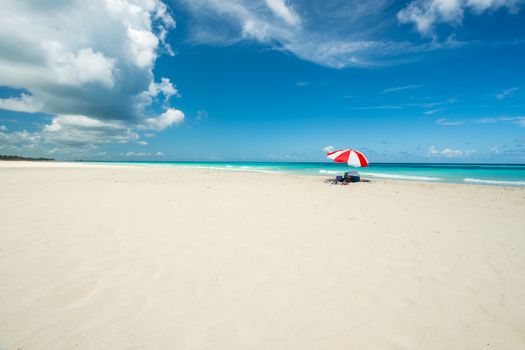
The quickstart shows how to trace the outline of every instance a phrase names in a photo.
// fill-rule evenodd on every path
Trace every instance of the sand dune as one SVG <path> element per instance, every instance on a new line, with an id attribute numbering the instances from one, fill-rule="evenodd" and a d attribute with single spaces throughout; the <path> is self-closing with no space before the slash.
<path id="1" fill-rule="evenodd" d="M 56 163 L 0 162 L 0 349 L 400 349 L 525 349 L 525 189 L 496 187 L 380 181 L 330 187 L 317 177 L 245 173 L 196 169 Z"/>

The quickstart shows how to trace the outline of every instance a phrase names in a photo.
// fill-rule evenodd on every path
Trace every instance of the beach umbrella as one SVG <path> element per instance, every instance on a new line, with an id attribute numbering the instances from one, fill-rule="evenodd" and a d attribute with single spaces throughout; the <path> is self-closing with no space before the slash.
<path id="1" fill-rule="evenodd" d="M 327 157 L 339 163 L 346 163 L 350 166 L 357 167 L 368 167 L 368 161 L 364 155 L 360 152 L 355 150 L 347 149 L 343 150 L 338 150 L 327 153 Z"/>

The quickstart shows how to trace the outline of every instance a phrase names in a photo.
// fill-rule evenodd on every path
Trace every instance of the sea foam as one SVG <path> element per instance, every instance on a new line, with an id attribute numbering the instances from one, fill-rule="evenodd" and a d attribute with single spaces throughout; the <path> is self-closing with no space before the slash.
<path id="1" fill-rule="evenodd" d="M 344 173 L 341 171 L 337 171 L 321 169 L 319 171 L 320 174 L 328 174 L 333 175 L 340 174 Z"/>
<path id="2" fill-rule="evenodd" d="M 491 180 L 487 180 L 472 178 L 464 178 L 463 181 L 469 183 L 485 184 L 496 185 L 500 185 L 519 186 L 525 186 L 525 181 L 509 181 Z"/>
<path id="3" fill-rule="evenodd" d="M 181 166 L 185 168 L 204 169 L 221 170 L 225 171 L 248 172 L 264 173 L 269 174 L 282 174 L 282 172 L 273 170 L 270 170 L 258 168 L 253 168 L 248 166 L 244 166 L 237 168 L 233 167 L 229 165 L 223 166 L 207 166 L 187 165 Z"/>
<path id="4" fill-rule="evenodd" d="M 423 181 L 438 181 L 443 179 L 437 177 L 417 176 L 401 175 L 395 174 L 379 173 L 361 172 L 361 174 L 368 176 L 379 178 L 392 179 L 406 180 Z"/>

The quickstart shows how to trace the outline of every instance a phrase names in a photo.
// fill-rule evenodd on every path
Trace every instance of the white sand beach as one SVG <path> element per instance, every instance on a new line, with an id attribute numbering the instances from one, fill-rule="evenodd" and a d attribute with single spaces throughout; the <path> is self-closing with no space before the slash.
<path id="1" fill-rule="evenodd" d="M 525 349 L 525 188 L 516 188 L 386 181 L 337 186 L 325 184 L 322 177 L 247 173 L 170 167 L 104 165 L 73 163 L 0 162 L 0 349 L 270 349 L 368 349 Z"/>

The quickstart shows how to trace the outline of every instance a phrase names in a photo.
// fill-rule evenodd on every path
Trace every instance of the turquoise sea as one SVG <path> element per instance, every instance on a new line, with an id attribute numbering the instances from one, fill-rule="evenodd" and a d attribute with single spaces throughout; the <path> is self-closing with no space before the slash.
<path id="1" fill-rule="evenodd" d="M 357 169 L 363 178 L 376 179 L 390 179 L 414 181 L 454 183 L 505 186 L 518 186 L 525 187 L 525 164 L 520 165 L 512 164 L 446 164 L 424 163 L 372 163 L 369 167 Z M 146 165 L 220 169 L 230 171 L 254 172 L 279 174 L 281 173 L 311 175 L 334 177 L 352 169 L 343 164 L 327 162 L 181 162 L 171 162 L 136 161 L 132 162 L 110 162 L 121 164 Z"/>

